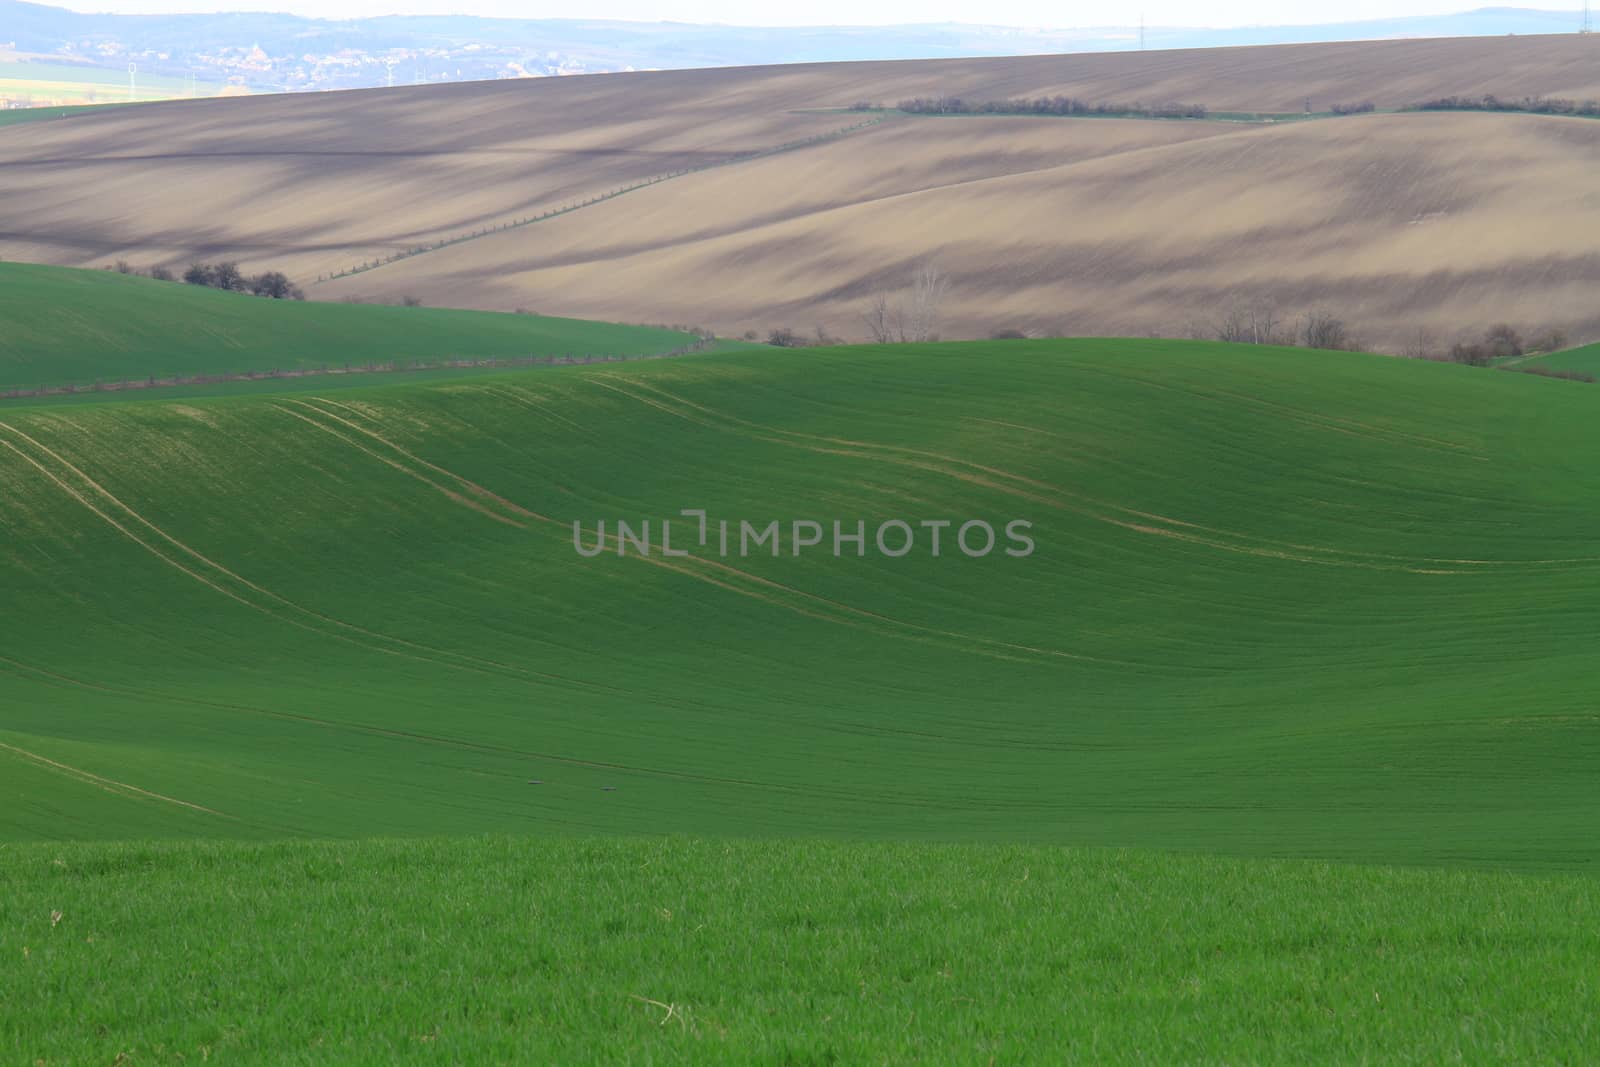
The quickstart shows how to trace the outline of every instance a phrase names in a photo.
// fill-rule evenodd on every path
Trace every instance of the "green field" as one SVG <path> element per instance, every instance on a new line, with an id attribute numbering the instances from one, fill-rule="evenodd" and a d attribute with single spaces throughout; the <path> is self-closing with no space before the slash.
<path id="1" fill-rule="evenodd" d="M 551 355 L 640 355 L 667 351 L 692 342 L 694 337 L 668 330 L 547 317 L 439 309 L 275 301 L 114 273 L 0 262 L 0 393 L 13 389 L 158 378 L 353 367 L 375 362 L 433 362 L 457 358 L 515 358 Z"/>
<path id="2" fill-rule="evenodd" d="M 42 100 L 83 99 L 107 103 L 122 103 L 188 97 L 192 91 L 188 78 L 137 73 L 132 88 L 126 62 L 110 67 L 30 61 L 0 61 L 0 99 Z M 223 87 L 219 83 L 199 81 L 192 87 L 196 97 L 215 96 Z"/>
<path id="3" fill-rule="evenodd" d="M 1520 368 L 1528 368 L 1537 367 L 1552 370 L 1568 370 L 1600 375 L 1600 343 L 1516 361 L 1515 365 Z"/>
<path id="4" fill-rule="evenodd" d="M 55 120 L 93 112 L 104 108 L 119 105 L 97 104 L 98 105 L 45 106 L 0 110 L 0 127 L 47 120 Z"/>
<path id="5" fill-rule="evenodd" d="M 110 794 L 18 756 L 0 825 L 11 838 L 483 832 L 672 833 L 1071 842 L 1411 863 L 1594 869 L 1592 770 L 1600 743 L 1590 645 L 1600 598 L 1593 392 L 1579 384 L 1372 357 L 1161 342 L 1084 341 L 735 354 L 317 393 L 44 407 L 13 401 L 0 412 L 0 592 L 9 608 L 0 743 L 210 810 Z M 1039 551 L 1029 559 L 818 554 L 677 560 L 576 556 L 570 523 L 665 518 L 696 506 L 733 520 L 1031 519 Z"/>
<path id="6" fill-rule="evenodd" d="M 0 858 L 0 1059 L 21 1064 L 149 1063 L 974 1064 L 1587 1062 L 1600 1038 L 1600 1001 L 1592 971 L 1600 945 L 1600 901 L 1591 878 L 1383 869 L 1038 847 L 942 846 L 515 838 L 412 842 L 7 847 Z"/>
<path id="7" fill-rule="evenodd" d="M 252 383 L 238 395 L 105 394 L 92 403 L 0 402 L 0 843 L 0 1048 L 19 1062 L 536 1062 L 1577 1062 L 1595 1042 L 1595 772 L 1600 756 L 1593 639 L 1600 613 L 1600 489 L 1590 386 L 1386 357 L 1185 342 L 1081 340 L 729 352 L 658 361 L 440 375 Z M 42 377 L 216 369 L 217 337 L 240 339 L 236 362 L 389 358 L 381 338 L 512 338 L 485 323 L 672 345 L 679 335 L 521 317 L 260 301 L 111 275 L 19 274 L 28 284 L 100 286 L 0 305 L 5 365 Z M 870 532 L 887 520 L 1031 520 L 1032 556 L 915 553 L 886 559 Z M 868 554 L 737 555 L 738 520 L 867 523 Z M 735 522 L 734 555 L 661 556 L 659 523 L 693 549 L 687 507 Z M 651 520 L 656 552 L 580 558 L 571 531 Z"/>

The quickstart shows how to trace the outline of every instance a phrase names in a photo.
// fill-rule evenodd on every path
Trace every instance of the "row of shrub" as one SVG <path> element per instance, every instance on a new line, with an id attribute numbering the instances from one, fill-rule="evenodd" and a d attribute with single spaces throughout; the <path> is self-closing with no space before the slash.
<path id="1" fill-rule="evenodd" d="M 182 280 L 188 284 L 236 292 L 248 293 L 266 298 L 304 300 L 305 293 L 282 272 L 272 271 L 246 276 L 233 261 L 223 261 L 212 264 L 198 262 L 190 265 L 183 274 Z"/>
<path id="2" fill-rule="evenodd" d="M 422 299 L 413 295 L 405 295 L 397 299 L 378 299 L 359 296 L 343 296 L 340 302 L 347 305 L 401 306 L 411 308 L 424 307 Z M 515 314 L 532 314 L 525 309 L 517 308 Z"/>
<path id="3" fill-rule="evenodd" d="M 1268 345 L 1288 347 L 1299 346 L 1324 350 L 1367 351 L 1366 347 L 1342 318 L 1326 310 L 1314 310 L 1293 318 L 1285 316 L 1273 302 L 1265 300 L 1236 302 L 1226 307 L 1213 319 L 1192 321 L 1184 331 L 1188 338 L 1196 340 L 1213 340 L 1231 343 Z"/>
<path id="4" fill-rule="evenodd" d="M 950 96 L 916 97 L 900 101 L 894 109 L 907 113 L 944 115 L 981 114 L 1205 119 L 1211 114 L 1206 106 L 1190 104 L 1095 103 L 1072 97 L 1058 95 L 1046 97 L 976 101 Z M 1502 98 L 1489 94 L 1481 96 L 1447 96 L 1415 104 L 1409 111 L 1489 111 L 1600 118 L 1600 101 L 1542 97 Z M 1377 109 L 1372 101 L 1333 104 L 1329 111 L 1336 116 L 1372 113 Z M 850 107 L 855 111 L 884 110 L 878 103 L 860 101 Z"/>
<path id="5" fill-rule="evenodd" d="M 966 100 L 959 97 L 918 97 L 900 101 L 895 108 L 900 111 L 915 114 L 991 114 L 1057 116 L 1082 116 L 1203 119 L 1210 113 L 1205 106 L 1192 104 L 1094 103 L 1071 97 L 1059 96 L 981 101 Z M 853 106 L 853 110 L 881 110 L 874 104 L 862 102 Z"/>
<path id="6" fill-rule="evenodd" d="M 225 261 L 212 264 L 197 262 L 190 265 L 180 277 L 164 266 L 157 266 L 144 270 L 137 269 L 124 260 L 118 260 L 114 265 L 106 268 L 122 274 L 146 276 L 155 280 L 167 282 L 181 281 L 187 284 L 249 294 L 272 299 L 306 300 L 303 290 L 283 273 L 278 271 L 269 271 L 253 275 L 244 275 L 236 262 Z"/>
<path id="7" fill-rule="evenodd" d="M 1596 382 L 1594 375 L 1577 371 L 1504 364 L 1506 360 L 1561 351 L 1571 343 L 1565 331 L 1549 328 L 1527 337 L 1510 324 L 1502 323 L 1489 327 L 1480 337 L 1459 339 L 1444 348 L 1426 331 L 1419 331 L 1402 354 L 1409 357 L 1481 367 L 1488 367 L 1574 381 Z M 1242 305 L 1224 313 L 1209 330 L 1190 331 L 1191 338 L 1303 347 L 1325 350 L 1366 351 L 1365 346 L 1350 332 L 1343 320 L 1327 312 L 1312 312 L 1291 323 L 1279 319 L 1269 304 Z M 993 337 L 1020 336 L 1017 331 L 1001 331 Z"/>
<path id="8" fill-rule="evenodd" d="M 1313 312 L 1291 321 L 1281 319 L 1274 308 L 1260 304 L 1238 306 L 1211 323 L 1192 325 L 1186 332 L 1191 339 L 1274 345 L 1288 347 L 1301 346 L 1326 350 L 1366 351 L 1364 347 L 1351 333 L 1342 320 L 1326 312 Z M 819 324 L 813 334 L 804 334 L 787 327 L 771 330 L 763 341 L 758 331 L 750 330 L 743 335 L 744 340 L 785 348 L 818 347 L 850 343 L 844 339 L 831 335 Z M 1038 331 L 1004 328 L 990 333 L 989 340 L 1017 340 L 1041 338 L 1050 335 Z M 933 333 L 924 339 L 938 342 L 939 334 Z"/>
<path id="9" fill-rule="evenodd" d="M 1499 368 L 1500 369 L 1539 376 L 1590 383 L 1595 383 L 1597 379 L 1594 375 L 1572 370 L 1561 370 L 1535 366 L 1526 367 L 1516 366 Z"/>
<path id="10" fill-rule="evenodd" d="M 1511 325 L 1503 323 L 1490 327 L 1480 339 L 1457 341 L 1448 351 L 1448 361 L 1476 366 L 1490 366 L 1502 360 L 1533 354 L 1555 352 L 1567 347 L 1568 337 L 1564 332 L 1556 329 L 1545 330 L 1527 340 Z"/>
<path id="11" fill-rule="evenodd" d="M 1424 102 L 1414 106 L 1413 111 L 1468 111 L 1517 112 L 1537 114 L 1600 118 L 1600 101 L 1537 97 L 1528 97 L 1517 99 L 1503 99 L 1490 94 L 1479 97 L 1466 97 L 1450 96 Z"/>
<path id="12" fill-rule="evenodd" d="M 1365 352 L 1369 350 L 1342 318 L 1328 311 L 1315 311 L 1289 319 L 1268 302 L 1234 304 L 1212 320 L 1192 323 L 1182 332 L 1190 339 L 1339 351 Z M 1556 352 L 1569 347 L 1569 335 L 1558 329 L 1545 329 L 1528 336 L 1507 323 L 1490 326 L 1481 336 L 1464 338 L 1445 344 L 1429 331 L 1418 331 L 1400 354 L 1412 358 L 1484 367 L 1497 366 L 1507 359 Z M 770 330 L 764 338 L 755 330 L 745 331 L 744 340 L 784 348 L 820 347 L 850 343 L 830 334 L 820 324 L 813 334 L 804 334 L 787 327 Z M 1592 382 L 1594 377 L 1583 372 L 1505 365 L 1503 369 L 1563 379 Z M 1044 332 L 1003 327 L 990 333 L 989 340 L 1019 340 L 1050 336 Z"/>
<path id="13" fill-rule="evenodd" d="M 749 330 L 744 333 L 743 339 L 750 342 L 761 342 L 773 347 L 787 348 L 826 347 L 849 343 L 845 339 L 828 334 L 825 328 L 819 324 L 812 335 L 803 334 L 787 327 L 771 330 L 763 342 L 757 330 Z"/>
<path id="14" fill-rule="evenodd" d="M 1238 343 L 1304 347 L 1325 350 L 1367 351 L 1342 318 L 1326 311 L 1312 311 L 1289 321 L 1268 301 L 1234 303 L 1213 321 L 1189 325 L 1188 337 Z M 1511 324 L 1502 323 L 1489 327 L 1481 337 L 1461 339 L 1443 348 L 1424 330 L 1405 346 L 1404 356 L 1486 367 L 1527 355 L 1555 352 L 1568 347 L 1569 337 L 1560 329 L 1547 329 L 1526 338 Z M 277 299 L 305 300 L 305 293 L 282 272 L 270 271 L 246 276 L 232 260 L 213 263 L 195 262 L 182 275 L 183 283 Z M 764 341 L 769 346 L 791 348 L 846 344 L 819 325 L 810 336 L 786 327 L 771 330 Z M 1581 372 L 1534 367 L 1505 366 L 1501 369 L 1571 380 L 1594 382 L 1595 377 Z M 143 274 L 160 281 L 178 281 L 170 270 L 159 266 L 140 272 L 121 259 L 110 269 L 125 274 Z M 713 338 L 712 331 L 696 326 L 659 324 L 661 328 L 692 334 L 704 341 Z M 990 334 L 992 340 L 1023 339 L 1039 334 L 1003 328 Z M 421 300 L 409 295 L 400 302 L 409 307 L 421 306 Z M 761 336 L 754 329 L 743 334 L 746 341 L 758 341 Z M 361 298 L 345 297 L 346 303 L 362 303 Z M 518 314 L 532 314 L 527 309 L 518 307 Z"/>
<path id="15" fill-rule="evenodd" d="M 1057 95 L 1047 97 L 976 101 L 955 97 L 918 97 L 900 101 L 894 109 L 913 114 L 972 114 L 1122 117 L 1173 119 L 1203 119 L 1209 117 L 1211 111 L 1204 105 L 1173 103 L 1152 106 L 1141 103 L 1095 103 L 1072 97 Z M 1333 104 L 1329 113 L 1336 115 L 1366 114 L 1376 111 L 1375 102 L 1364 101 L 1357 103 Z M 852 111 L 876 111 L 884 109 L 874 102 L 861 101 L 851 106 Z"/>

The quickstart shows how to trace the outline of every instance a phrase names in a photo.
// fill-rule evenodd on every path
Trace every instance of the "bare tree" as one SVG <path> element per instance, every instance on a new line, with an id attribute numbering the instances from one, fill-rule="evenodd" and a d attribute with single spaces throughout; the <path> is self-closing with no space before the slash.
<path id="1" fill-rule="evenodd" d="M 1400 354 L 1407 358 L 1430 360 L 1440 359 L 1444 353 L 1442 342 L 1434 331 L 1426 327 L 1416 327 L 1407 334 L 1402 342 Z"/>
<path id="2" fill-rule="evenodd" d="M 895 337 L 892 325 L 892 317 L 887 296 L 880 292 L 874 298 L 864 315 L 870 338 L 874 343 L 885 344 L 893 342 Z"/>
<path id="3" fill-rule="evenodd" d="M 237 263 L 230 261 L 221 261 L 211 267 L 211 285 L 215 288 L 231 291 L 246 291 L 247 285 L 245 277 L 239 269 Z"/>
<path id="4" fill-rule="evenodd" d="M 1264 345 L 1285 344 L 1293 344 L 1293 335 L 1285 332 L 1284 327 L 1275 307 L 1269 303 L 1260 302 L 1252 306 L 1250 313 L 1252 325 L 1255 332 L 1255 343 Z"/>
<path id="5" fill-rule="evenodd" d="M 843 344 L 842 339 L 834 337 L 827 333 L 825 326 L 819 322 L 815 326 L 815 339 L 813 343 L 815 346 L 824 347 Z"/>
<path id="6" fill-rule="evenodd" d="M 930 260 L 920 265 L 914 274 L 908 314 L 907 334 L 910 341 L 919 342 L 936 340 L 939 311 L 949 289 L 949 278 Z"/>
<path id="7" fill-rule="evenodd" d="M 892 303 L 884 292 L 876 294 L 864 315 L 871 339 L 877 343 L 933 341 L 938 339 L 937 326 L 940 309 L 949 289 L 949 278 L 931 260 L 920 264 L 914 273 L 910 290 L 905 299 Z"/>
<path id="8" fill-rule="evenodd" d="M 1265 301 L 1256 301 L 1246 304 L 1237 304 L 1230 308 L 1216 324 L 1214 335 L 1216 340 L 1233 343 L 1254 344 L 1293 344 L 1293 337 L 1285 334 L 1282 322 L 1274 305 Z"/>
<path id="9" fill-rule="evenodd" d="M 1307 348 L 1327 350 L 1343 350 L 1349 348 L 1351 344 L 1349 333 L 1343 321 L 1327 311 L 1315 311 L 1303 316 L 1300 332 L 1301 343 Z"/>
<path id="10" fill-rule="evenodd" d="M 1254 343 L 1255 337 L 1252 323 L 1244 308 L 1235 306 L 1223 314 L 1216 326 L 1214 333 L 1216 340 L 1231 343 Z"/>
<path id="11" fill-rule="evenodd" d="M 269 271 L 247 279 L 248 290 L 255 295 L 275 299 L 286 299 L 292 297 L 296 288 L 289 278 L 281 272 Z"/>
<path id="12" fill-rule="evenodd" d="M 1508 358 L 1524 355 L 1524 345 L 1519 331 L 1509 324 L 1501 323 L 1492 327 L 1485 333 L 1484 342 L 1491 351 L 1493 358 Z"/>
<path id="13" fill-rule="evenodd" d="M 1467 365 L 1481 367 L 1491 366 L 1496 357 L 1493 349 L 1486 343 L 1479 341 L 1459 341 L 1452 346 L 1449 353 L 1450 361 Z"/>
<path id="14" fill-rule="evenodd" d="M 1559 351 L 1569 346 L 1569 338 L 1565 331 L 1554 327 L 1543 330 L 1527 342 L 1525 350 L 1531 353 L 1550 353 Z"/>

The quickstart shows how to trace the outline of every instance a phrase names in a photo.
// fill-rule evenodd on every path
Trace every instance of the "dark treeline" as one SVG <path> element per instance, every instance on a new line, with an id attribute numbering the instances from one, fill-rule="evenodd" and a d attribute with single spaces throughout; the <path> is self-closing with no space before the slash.
<path id="1" fill-rule="evenodd" d="M 255 275 L 244 275 L 235 263 L 225 261 L 212 264 L 195 262 L 183 273 L 182 280 L 187 284 L 251 294 L 272 299 L 284 299 L 305 300 L 305 293 L 282 272 L 270 271 Z"/>
<path id="2" fill-rule="evenodd" d="M 1060 96 L 983 101 L 941 96 L 913 98 L 901 101 L 895 106 L 900 111 L 916 114 L 993 114 L 1016 115 L 1129 117 L 1187 119 L 1202 119 L 1208 117 L 1209 110 L 1202 105 L 1180 104 L 1147 105 L 1140 103 L 1093 103 L 1070 97 Z M 878 110 L 874 104 L 857 103 L 853 110 Z"/>
<path id="3" fill-rule="evenodd" d="M 893 106 L 899 111 L 914 114 L 947 115 L 1020 115 L 1124 117 L 1178 119 L 1205 119 L 1211 114 L 1207 106 L 1191 104 L 1097 103 L 1066 96 L 1057 96 L 980 101 L 948 96 L 930 96 L 906 99 Z M 1580 100 L 1543 97 L 1501 98 L 1491 94 L 1482 96 L 1449 96 L 1418 103 L 1406 110 L 1418 111 L 1483 111 L 1600 118 L 1600 100 Z M 1372 113 L 1377 109 L 1371 101 L 1335 104 L 1329 111 L 1336 116 Z M 851 111 L 883 111 L 881 104 L 864 101 L 852 104 Z"/>
<path id="4" fill-rule="evenodd" d="M 1502 99 L 1492 95 L 1478 97 L 1444 97 L 1416 105 L 1412 110 L 1427 111 L 1473 111 L 1510 112 L 1600 118 L 1600 101 L 1534 97 L 1515 99 Z"/>
<path id="5" fill-rule="evenodd" d="M 167 267 L 158 265 L 145 270 L 136 269 L 125 260 L 120 260 L 104 269 L 127 275 L 142 275 L 158 281 L 169 282 L 181 281 L 188 284 L 275 299 L 306 300 L 303 289 L 280 271 L 268 271 L 253 275 L 245 275 L 235 262 L 225 261 L 213 263 L 193 262 L 180 277 Z"/>

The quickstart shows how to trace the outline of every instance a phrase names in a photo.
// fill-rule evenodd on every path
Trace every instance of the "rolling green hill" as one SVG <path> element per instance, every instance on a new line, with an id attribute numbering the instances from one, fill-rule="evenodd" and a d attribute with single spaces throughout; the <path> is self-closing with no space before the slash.
<path id="1" fill-rule="evenodd" d="M 1516 365 L 1520 368 L 1540 367 L 1554 371 L 1565 370 L 1576 371 L 1589 374 L 1600 374 L 1600 343 L 1562 351 L 1518 361 Z"/>
<path id="2" fill-rule="evenodd" d="M 438 309 L 274 301 L 110 272 L 0 262 L 0 391 L 124 380 L 303 370 L 399 361 L 500 358 L 576 354 L 639 355 L 667 351 L 694 341 L 688 335 L 668 330 L 547 317 Z"/>
<path id="3" fill-rule="evenodd" d="M 1600 610 L 1600 494 L 1593 390 L 1571 383 L 1374 357 L 1185 343 L 1077 341 L 833 349 L 536 370 L 339 392 L 50 407 L 0 404 L 0 756 L 0 836 L 15 840 L 455 834 L 667 834 L 1099 844 L 1360 861 L 1594 870 L 1593 779 L 1600 746 L 1592 645 Z M 571 522 L 660 521 L 688 507 L 730 520 L 868 523 L 868 554 L 772 556 L 579 557 Z M 887 559 L 869 538 L 888 519 L 1032 521 L 1033 556 L 968 558 L 952 546 Z"/>

